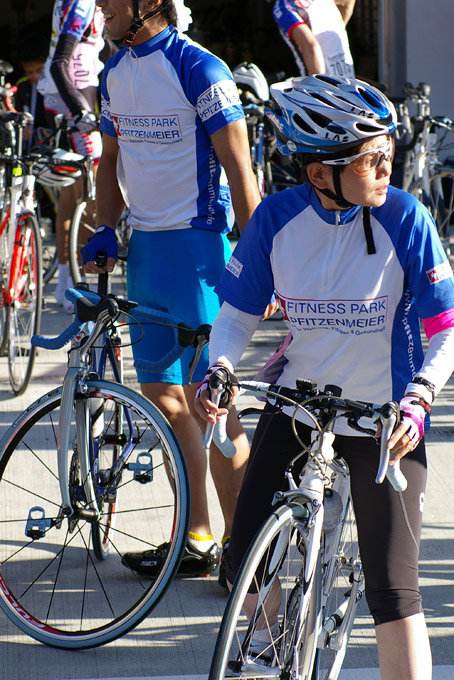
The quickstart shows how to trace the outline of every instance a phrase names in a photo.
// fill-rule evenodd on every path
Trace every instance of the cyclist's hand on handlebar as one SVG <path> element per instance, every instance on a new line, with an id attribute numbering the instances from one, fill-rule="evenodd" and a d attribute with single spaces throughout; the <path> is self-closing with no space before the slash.
<path id="1" fill-rule="evenodd" d="M 195 408 L 197 412 L 203 419 L 209 423 L 214 424 L 223 416 L 227 414 L 231 405 L 235 403 L 239 391 L 238 384 L 238 380 L 234 374 L 230 372 L 228 368 L 220 364 L 216 364 L 209 368 L 202 382 L 197 389 L 195 399 Z M 217 383 L 213 388 L 213 381 Z"/>
<path id="2" fill-rule="evenodd" d="M 101 225 L 96 230 L 93 236 L 89 238 L 86 245 L 81 249 L 80 253 L 85 272 L 98 274 L 106 272 L 112 272 L 114 268 L 118 252 L 118 245 L 114 230 L 106 225 Z M 95 262 L 96 256 L 101 252 L 105 253 L 107 257 L 106 262 L 104 266 L 98 266 Z"/>
<path id="3" fill-rule="evenodd" d="M 85 110 L 81 110 L 81 112 L 74 117 L 74 124 L 77 130 L 80 132 L 88 134 L 97 127 L 98 123 L 96 114 L 90 111 Z"/>
<path id="4" fill-rule="evenodd" d="M 430 406 L 420 396 L 408 394 L 404 396 L 399 403 L 401 415 L 400 423 L 391 437 L 388 442 L 391 453 L 390 464 L 392 464 L 410 452 L 414 450 L 424 435 L 424 422 L 426 414 L 430 413 Z"/>

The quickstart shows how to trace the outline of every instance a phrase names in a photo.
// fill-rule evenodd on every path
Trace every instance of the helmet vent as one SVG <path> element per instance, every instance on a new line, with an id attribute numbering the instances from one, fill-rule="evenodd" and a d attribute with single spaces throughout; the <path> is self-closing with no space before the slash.
<path id="1" fill-rule="evenodd" d="M 358 123 L 356 127 L 357 127 L 358 130 L 367 134 L 372 134 L 377 135 L 377 127 L 361 123 Z"/>
<path id="2" fill-rule="evenodd" d="M 378 99 L 371 94 L 371 93 L 366 90 L 362 88 L 359 88 L 358 90 L 363 99 L 367 102 L 367 104 L 373 108 L 382 108 Z"/>
<path id="3" fill-rule="evenodd" d="M 315 134 L 315 130 L 298 114 L 294 113 L 292 118 L 295 124 L 301 129 L 305 132 L 312 134 Z"/>
<path id="4" fill-rule="evenodd" d="M 314 123 L 319 127 L 326 128 L 331 123 L 331 119 L 317 111 L 311 109 L 304 106 L 304 110 Z"/>

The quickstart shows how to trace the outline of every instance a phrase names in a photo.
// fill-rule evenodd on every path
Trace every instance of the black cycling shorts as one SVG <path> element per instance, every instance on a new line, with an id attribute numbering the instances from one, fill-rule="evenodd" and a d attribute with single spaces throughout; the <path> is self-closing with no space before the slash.
<path id="1" fill-rule="evenodd" d="M 421 599 L 418 583 L 418 559 L 427 468 L 424 442 L 420 442 L 416 449 L 401 460 L 401 468 L 408 481 L 408 489 L 402 493 L 397 493 L 386 479 L 381 486 L 375 483 L 379 459 L 379 446 L 372 437 L 336 435 L 335 449 L 349 466 L 351 478 L 351 491 L 358 529 L 359 546 L 365 575 L 365 593 L 369 608 L 376 624 L 402 619 L 422 611 Z M 283 476 L 288 464 L 302 449 L 291 430 L 291 418 L 267 406 L 254 434 L 248 466 L 238 499 L 227 558 L 227 578 L 232 583 L 246 551 L 260 528 L 272 511 L 271 502 L 276 491 L 288 488 Z M 310 428 L 298 423 L 298 431 L 303 441 L 310 443 Z"/>

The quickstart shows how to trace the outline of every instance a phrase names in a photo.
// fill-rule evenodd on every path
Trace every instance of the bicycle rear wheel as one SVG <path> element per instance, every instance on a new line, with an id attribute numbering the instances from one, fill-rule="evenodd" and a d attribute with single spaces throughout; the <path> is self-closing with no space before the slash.
<path id="1" fill-rule="evenodd" d="M 22 394 L 28 386 L 31 376 L 36 353 L 36 348 L 31 345 L 31 338 L 33 334 L 39 333 L 42 302 L 42 264 L 41 241 L 38 223 L 35 215 L 31 213 L 23 213 L 18 217 L 16 230 L 15 241 L 10 268 L 8 310 L 8 362 L 10 383 L 13 391 L 16 395 Z"/>
<path id="2" fill-rule="evenodd" d="M 11 208 L 9 191 L 6 190 L 1 213 L 0 236 L 0 281 L 1 285 L 0 310 L 0 356 L 6 355 L 7 342 L 8 338 L 8 308 L 7 304 L 9 276 L 11 257 L 9 238 L 9 227 L 8 223 Z"/>
<path id="3" fill-rule="evenodd" d="M 439 236 L 445 249 L 449 252 L 450 246 L 450 238 L 452 233 L 454 222 L 454 169 L 447 166 L 438 166 L 430 176 L 428 191 L 424 186 L 423 180 L 419 179 L 410 187 L 409 192 L 417 198 L 427 207 L 435 222 Z"/>
<path id="4" fill-rule="evenodd" d="M 52 391 L 38 400 L 22 414 L 8 431 L 0 445 L 0 503 L 4 511 L 0 521 L 3 539 L 0 545 L 0 569 L 1 573 L 0 606 L 15 625 L 35 639 L 48 645 L 71 649 L 89 648 L 107 643 L 125 634 L 145 618 L 162 597 L 176 572 L 186 543 L 189 517 L 189 481 L 183 455 L 171 428 L 156 408 L 146 399 L 125 387 L 104 381 L 86 381 L 86 392 L 76 395 L 77 408 L 90 414 L 95 403 L 104 402 L 102 432 L 94 437 L 90 430 L 76 429 L 74 412 L 70 424 L 74 449 L 69 455 L 68 487 L 75 515 L 65 518 L 61 511 L 61 497 L 57 467 L 56 445 L 61 389 Z M 96 560 L 92 540 L 92 523 L 88 516 L 84 480 L 78 452 L 87 439 L 96 439 L 99 452 L 90 471 L 101 516 L 98 521 L 109 542 L 109 559 Z M 170 542 L 169 550 L 154 580 L 135 575 L 120 563 L 125 552 L 155 548 L 164 542 Z M 115 446 L 121 448 L 121 463 L 116 471 L 108 467 L 115 457 L 112 452 Z M 116 415 L 119 404 L 123 414 L 123 430 L 117 432 Z M 111 523 L 112 512 L 105 509 L 116 503 L 115 524 Z"/>
<path id="5" fill-rule="evenodd" d="M 303 518 L 298 518 L 304 508 L 283 506 L 269 518 L 257 536 L 242 564 L 231 593 L 217 639 L 208 680 L 243 678 L 287 678 L 296 677 L 300 680 L 307 680 L 311 678 L 315 655 L 318 605 L 317 569 L 309 581 L 304 578 L 305 552 L 299 531 Z M 267 638 L 260 649 L 252 639 L 260 629 L 259 635 Z M 278 633 L 275 626 L 277 614 Z M 254 597 L 249 590 L 257 592 Z"/>
<path id="6" fill-rule="evenodd" d="M 322 608 L 323 612 L 321 633 L 319 637 L 316 661 L 316 670 L 312 680 L 336 680 L 340 672 L 345 655 L 348 642 L 353 625 L 357 607 L 363 593 L 363 575 L 358 546 L 356 523 L 350 498 L 347 505 L 338 534 L 338 545 L 329 551 L 331 555 L 328 563 L 323 565 Z M 324 537 L 325 542 L 330 540 L 329 532 Z"/>

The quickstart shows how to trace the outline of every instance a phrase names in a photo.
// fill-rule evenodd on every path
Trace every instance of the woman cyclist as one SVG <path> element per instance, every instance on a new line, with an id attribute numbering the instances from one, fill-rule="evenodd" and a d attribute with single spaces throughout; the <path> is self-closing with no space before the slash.
<path id="1" fill-rule="evenodd" d="M 335 427 L 337 450 L 349 465 L 368 605 L 375 621 L 381 676 L 384 680 L 428 680 L 431 676 L 431 654 L 418 585 L 418 557 L 427 466 L 423 438 L 432 401 L 454 369 L 454 278 L 428 211 L 411 196 L 389 185 L 394 150 L 395 108 L 380 91 L 358 80 L 317 75 L 271 86 L 274 109 L 268 113 L 282 154 L 298 154 L 304 184 L 265 199 L 256 209 L 216 289 L 224 301 L 211 333 L 209 372 L 219 364 L 233 371 L 254 331 L 273 289 L 292 337 L 277 363 L 279 377 L 275 382 L 293 387 L 297 378 L 313 378 L 321 388 L 327 383 L 341 385 L 344 396 L 382 404 L 390 398 L 400 402 L 402 421 L 389 441 L 392 463 L 399 459 L 409 487 L 400 495 L 387 483 L 375 485 L 379 451 L 373 438 L 362 436 L 338 421 Z M 288 415 L 267 405 L 254 436 L 248 469 L 238 501 L 227 561 L 227 578 L 232 584 L 244 553 L 269 513 L 277 479 L 283 479 L 286 466 L 299 450 Z M 195 405 L 199 413 L 211 424 L 224 412 L 211 402 L 205 379 Z M 429 342 L 424 356 L 419 331 L 420 319 Z M 301 422 L 300 435 L 309 443 L 311 429 Z"/>

